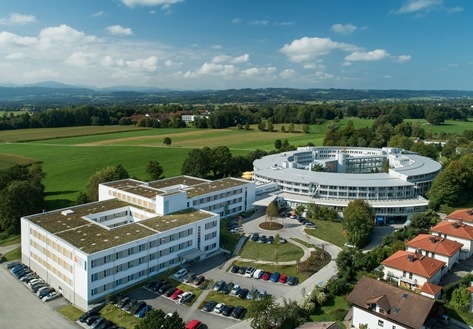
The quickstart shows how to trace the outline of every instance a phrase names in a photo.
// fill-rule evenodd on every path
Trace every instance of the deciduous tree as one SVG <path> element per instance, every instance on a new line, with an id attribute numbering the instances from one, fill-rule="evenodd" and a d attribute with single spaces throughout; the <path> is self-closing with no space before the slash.
<path id="1" fill-rule="evenodd" d="M 146 173 L 148 174 L 149 178 L 149 180 L 156 180 L 164 178 L 163 173 L 164 172 L 163 168 L 159 162 L 155 160 L 150 160 L 146 168 Z"/>
<path id="2" fill-rule="evenodd" d="M 343 225 L 348 235 L 348 243 L 354 246 L 362 247 L 370 241 L 370 236 L 374 226 L 374 211 L 368 203 L 361 199 L 357 199 L 350 202 L 343 213 Z"/>
<path id="3" fill-rule="evenodd" d="M 97 172 L 89 178 L 87 186 L 87 199 L 90 201 L 98 201 L 98 185 L 101 183 L 118 180 L 129 178 L 129 175 L 125 168 L 121 165 L 115 166 L 110 166 L 103 169 Z"/>

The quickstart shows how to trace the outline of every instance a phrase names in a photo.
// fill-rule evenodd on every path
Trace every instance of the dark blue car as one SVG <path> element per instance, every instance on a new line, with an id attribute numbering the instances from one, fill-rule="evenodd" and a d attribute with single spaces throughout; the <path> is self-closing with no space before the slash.
<path id="1" fill-rule="evenodd" d="M 271 275 L 270 280 L 270 281 L 275 282 L 277 282 L 280 276 L 280 273 L 279 272 L 275 272 Z"/>

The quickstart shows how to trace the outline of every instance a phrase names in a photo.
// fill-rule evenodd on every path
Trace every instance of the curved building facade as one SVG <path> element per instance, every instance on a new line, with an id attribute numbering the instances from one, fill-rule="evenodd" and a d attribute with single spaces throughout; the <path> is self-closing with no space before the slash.
<path id="1" fill-rule="evenodd" d="M 303 147 L 293 151 L 270 155 L 254 161 L 253 179 L 258 187 L 268 183 L 277 183 L 279 188 L 280 196 L 290 205 L 313 203 L 334 208 L 341 213 L 351 200 L 358 199 L 364 199 L 375 209 L 378 223 L 407 220 L 413 213 L 426 210 L 429 202 L 424 197 L 434 179 L 441 169 L 440 163 L 428 158 L 396 148 L 373 149 L 369 148 L 323 147 Z M 388 173 L 382 171 L 389 166 Z"/>

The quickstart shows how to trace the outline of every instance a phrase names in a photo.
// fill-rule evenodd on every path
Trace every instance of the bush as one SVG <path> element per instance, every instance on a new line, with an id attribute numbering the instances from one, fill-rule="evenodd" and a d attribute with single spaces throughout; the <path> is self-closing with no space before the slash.
<path id="1" fill-rule="evenodd" d="M 329 314 L 334 320 L 339 321 L 343 321 L 347 312 L 347 310 L 340 308 L 336 308 L 338 309 L 331 310 L 329 313 Z"/>

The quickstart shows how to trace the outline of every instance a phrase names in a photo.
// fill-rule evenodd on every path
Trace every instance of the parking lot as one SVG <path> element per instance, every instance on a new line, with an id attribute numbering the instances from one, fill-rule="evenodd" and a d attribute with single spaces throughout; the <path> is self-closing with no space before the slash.
<path id="1" fill-rule="evenodd" d="M 13 276 L 5 267 L 6 264 L 2 264 L 0 268 L 0 295 L 2 300 L 0 303 L 0 328 L 16 328 L 20 329 L 33 327 L 39 329 L 58 329 L 81 328 L 79 326 L 58 314 L 55 310 L 65 305 L 69 304 L 63 297 L 46 303 L 41 301 L 28 287 Z"/>

